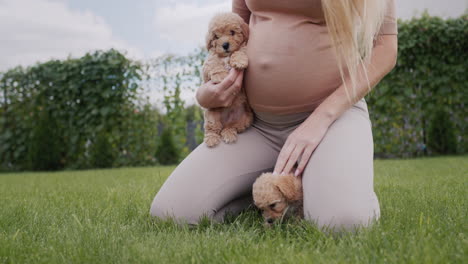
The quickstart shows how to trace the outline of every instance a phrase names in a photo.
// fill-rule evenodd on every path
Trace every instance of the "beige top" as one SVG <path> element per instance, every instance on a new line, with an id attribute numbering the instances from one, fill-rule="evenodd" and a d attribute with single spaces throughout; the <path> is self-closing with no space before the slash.
<path id="1" fill-rule="evenodd" d="M 309 111 L 313 110 L 326 98 L 341 85 L 342 81 L 325 23 L 320 0 L 233 0 L 233 12 L 237 13 L 249 24 L 250 36 L 247 47 L 247 52 L 249 59 L 249 64 L 244 77 L 244 85 L 250 105 L 256 111 L 284 114 Z M 394 0 L 388 0 L 388 7 L 384 22 L 379 34 L 397 34 Z"/>

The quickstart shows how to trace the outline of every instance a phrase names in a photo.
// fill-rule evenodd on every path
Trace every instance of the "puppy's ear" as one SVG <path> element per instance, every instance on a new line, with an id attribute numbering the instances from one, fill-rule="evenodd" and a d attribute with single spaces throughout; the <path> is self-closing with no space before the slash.
<path id="1" fill-rule="evenodd" d="M 244 42 L 247 43 L 249 38 L 249 25 L 242 20 L 241 27 L 242 33 L 244 37 Z"/>
<path id="2" fill-rule="evenodd" d="M 212 43 L 213 38 L 213 34 L 210 30 L 206 35 L 205 40 L 206 49 L 209 51 L 212 47 L 211 43 Z"/>
<path id="3" fill-rule="evenodd" d="M 276 186 L 286 199 L 288 201 L 298 201 L 302 199 L 302 186 L 300 178 L 293 176 L 295 175 L 281 175 L 276 177 L 275 184 Z"/>

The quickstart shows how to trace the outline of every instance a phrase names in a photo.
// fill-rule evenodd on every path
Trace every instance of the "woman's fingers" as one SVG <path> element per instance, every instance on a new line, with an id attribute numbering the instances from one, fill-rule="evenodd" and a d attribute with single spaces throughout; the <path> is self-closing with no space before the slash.
<path id="1" fill-rule="evenodd" d="M 282 172 L 287 174 L 291 172 L 294 166 L 299 159 L 304 150 L 304 146 L 298 145 L 296 145 L 293 151 L 290 155 L 288 160 Z"/>
<path id="2" fill-rule="evenodd" d="M 242 86 L 244 71 L 242 70 L 237 76 L 237 77 L 234 83 L 227 89 L 226 88 L 226 93 L 228 93 L 230 95 L 235 95 L 238 93 Z"/>
<path id="3" fill-rule="evenodd" d="M 219 89 L 223 91 L 227 89 L 232 86 L 235 82 L 239 73 L 240 72 L 233 68 L 232 68 L 229 73 L 218 85 Z"/>
<path id="4" fill-rule="evenodd" d="M 243 71 L 239 71 L 241 72 L 237 75 L 237 77 L 235 81 L 228 89 L 224 90 L 221 96 L 222 99 L 224 103 L 223 104 L 224 107 L 227 107 L 231 105 L 236 97 L 242 86 L 243 76 Z"/>
<path id="5" fill-rule="evenodd" d="M 235 93 L 237 87 L 242 85 L 242 77 L 239 81 L 239 77 L 241 74 L 239 70 L 232 69 L 228 74 L 220 83 L 214 84 L 212 80 L 205 83 L 197 90 L 196 97 L 199 104 L 205 108 L 211 108 L 226 107 L 232 104 L 234 97 L 231 93 Z M 236 84 L 240 82 L 240 85 Z M 228 90 L 231 90 L 230 94 Z"/>
<path id="6" fill-rule="evenodd" d="M 283 147 L 277 159 L 277 161 L 274 170 L 274 174 L 279 174 L 282 172 L 283 172 L 285 166 L 291 154 L 294 149 L 295 145 L 286 143 Z"/>
<path id="7" fill-rule="evenodd" d="M 297 177 L 298 176 L 303 172 L 314 150 L 315 149 L 309 146 L 305 148 L 300 159 L 300 161 L 296 170 L 295 171 L 294 175 Z"/>

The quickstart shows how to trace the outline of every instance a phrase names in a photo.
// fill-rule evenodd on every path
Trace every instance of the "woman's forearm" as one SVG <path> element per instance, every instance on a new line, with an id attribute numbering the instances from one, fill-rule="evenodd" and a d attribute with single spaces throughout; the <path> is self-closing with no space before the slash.
<path id="1" fill-rule="evenodd" d="M 311 115 L 311 118 L 318 119 L 330 125 L 347 110 L 366 95 L 369 91 L 367 81 L 363 74 L 359 74 L 360 78 L 358 78 L 356 88 L 356 94 L 354 95 L 351 91 L 352 87 L 349 78 L 344 79 L 350 92 L 351 102 L 349 101 L 344 85 L 342 85 L 326 98 L 315 110 Z M 397 35 L 382 35 L 377 41 L 373 49 L 372 56 L 366 66 L 368 79 L 371 87 L 373 87 L 387 74 L 393 69 L 396 63 L 397 51 Z M 359 70 L 364 71 L 363 66 Z"/>

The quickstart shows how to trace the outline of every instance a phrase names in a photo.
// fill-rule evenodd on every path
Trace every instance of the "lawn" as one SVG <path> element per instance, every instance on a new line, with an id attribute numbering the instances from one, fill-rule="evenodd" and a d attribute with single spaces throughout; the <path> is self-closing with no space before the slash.
<path id="1" fill-rule="evenodd" d="M 332 236 L 321 233 L 312 225 L 306 222 L 290 221 L 265 230 L 257 211 L 250 210 L 221 224 L 214 224 L 206 221 L 197 228 L 191 228 L 154 220 L 149 215 L 149 207 L 153 197 L 174 167 L 132 168 L 84 171 L 69 171 L 53 173 L 14 173 L 0 174 L 0 263 L 270 263 L 468 263 L 467 210 L 468 156 L 399 160 L 375 160 L 375 188 L 381 204 L 382 218 L 374 227 L 356 233 Z"/>

